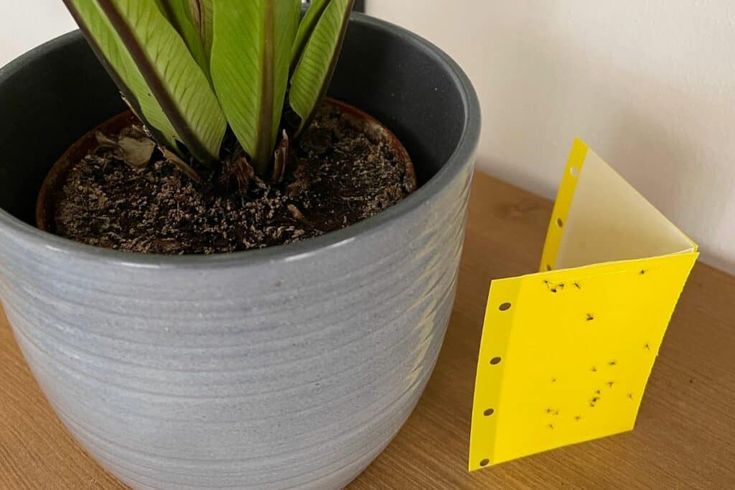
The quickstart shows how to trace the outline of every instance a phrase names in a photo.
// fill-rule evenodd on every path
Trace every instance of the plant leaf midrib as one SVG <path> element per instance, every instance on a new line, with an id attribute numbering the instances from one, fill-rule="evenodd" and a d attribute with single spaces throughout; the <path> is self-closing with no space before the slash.
<path id="1" fill-rule="evenodd" d="M 149 59 L 126 20 L 121 14 L 111 0 L 97 0 L 100 7 L 109 20 L 111 25 L 129 52 L 141 74 L 151 90 L 152 94 L 170 121 L 181 141 L 188 149 L 192 155 L 203 163 L 211 163 L 218 158 L 218 155 L 212 155 L 200 141 L 188 123 L 161 79 L 156 72 L 153 62 Z"/>
<path id="2" fill-rule="evenodd" d="M 72 0 L 63 0 L 71 15 L 84 35 L 96 57 L 105 68 L 120 92 L 123 98 L 130 106 L 137 117 L 141 119 L 147 128 L 157 141 L 167 141 L 167 138 L 152 124 L 148 120 L 136 96 L 129 88 L 113 65 L 105 57 L 101 48 L 74 4 Z"/>
<path id="3" fill-rule="evenodd" d="M 273 120 L 275 76 L 274 72 L 275 54 L 275 32 L 273 2 L 279 0 L 266 0 L 262 56 L 262 63 L 263 71 L 262 76 L 258 140 L 257 147 L 258 155 L 252 155 L 262 176 L 266 173 L 270 155 Z"/>

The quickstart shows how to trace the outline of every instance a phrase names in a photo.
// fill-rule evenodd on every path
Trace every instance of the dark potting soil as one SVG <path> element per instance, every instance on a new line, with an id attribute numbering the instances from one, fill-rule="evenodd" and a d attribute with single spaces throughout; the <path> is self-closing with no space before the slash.
<path id="1" fill-rule="evenodd" d="M 253 176 L 251 171 L 240 173 L 240 179 L 224 178 L 221 173 L 198 182 L 183 172 L 148 141 L 139 128 L 128 127 L 116 135 L 97 135 L 102 144 L 69 169 L 60 192 L 54 198 L 54 230 L 57 234 L 87 244 L 132 252 L 166 254 L 207 254 L 232 252 L 290 243 L 321 235 L 368 218 L 397 203 L 416 188 L 414 171 L 391 146 L 383 134 L 369 134 L 358 129 L 336 108 L 324 105 L 311 125 L 291 148 L 292 154 L 281 184 L 271 184 Z M 123 138 L 135 140 L 132 155 L 143 153 L 143 160 L 132 165 L 119 146 Z M 245 159 L 232 157 L 222 168 L 231 168 Z"/>

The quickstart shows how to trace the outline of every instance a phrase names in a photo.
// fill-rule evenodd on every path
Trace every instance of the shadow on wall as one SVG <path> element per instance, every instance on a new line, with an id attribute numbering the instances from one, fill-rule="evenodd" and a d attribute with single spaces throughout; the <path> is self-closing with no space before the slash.
<path id="1" fill-rule="evenodd" d="M 554 196 L 572 139 L 579 135 L 676 224 L 702 246 L 705 260 L 735 273 L 735 137 L 735 120 L 727 111 L 735 105 L 735 61 L 726 47 L 735 43 L 735 33 L 722 18 L 735 18 L 735 5 L 719 0 L 698 7 L 689 2 L 673 3 L 665 0 L 605 2 L 587 2 L 583 0 L 491 2 L 469 1 L 474 8 L 449 9 L 445 1 L 425 0 L 419 10 L 411 2 L 369 1 L 368 12 L 403 25 L 434 41 L 458 60 L 476 84 L 483 105 L 484 127 L 478 162 L 483 170 L 547 197 Z"/>

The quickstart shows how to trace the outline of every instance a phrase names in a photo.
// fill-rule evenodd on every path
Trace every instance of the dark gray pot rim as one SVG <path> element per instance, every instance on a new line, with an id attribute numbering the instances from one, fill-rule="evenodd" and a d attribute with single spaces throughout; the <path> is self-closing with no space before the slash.
<path id="1" fill-rule="evenodd" d="M 473 157 L 480 138 L 481 116 L 477 95 L 467 75 L 447 54 L 425 39 L 401 27 L 357 12 L 353 17 L 355 22 L 390 29 L 404 41 L 417 47 L 449 71 L 460 90 L 465 116 L 461 138 L 454 152 L 441 169 L 415 192 L 399 203 L 375 216 L 343 229 L 296 243 L 228 254 L 172 256 L 129 253 L 82 244 L 38 229 L 20 220 L 0 208 L 0 233 L 13 233 L 32 245 L 45 247 L 74 258 L 142 268 L 203 268 L 222 267 L 269 262 L 287 262 L 308 259 L 314 255 L 346 245 L 362 236 L 378 231 L 392 221 L 419 207 L 449 184 L 462 169 L 465 163 Z M 81 34 L 77 30 L 52 40 L 26 53 L 0 69 L 0 87 L 10 78 L 27 64 L 62 46 L 76 41 Z"/>

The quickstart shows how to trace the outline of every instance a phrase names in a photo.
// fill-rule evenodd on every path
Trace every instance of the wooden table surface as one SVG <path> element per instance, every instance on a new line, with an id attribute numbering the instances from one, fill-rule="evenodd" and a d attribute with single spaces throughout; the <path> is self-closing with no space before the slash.
<path id="1" fill-rule="evenodd" d="M 545 453 L 470 474 L 466 471 L 470 416 L 476 358 L 479 345 L 484 304 L 490 279 L 532 272 L 538 263 L 552 203 L 479 173 L 473 187 L 468 227 L 457 298 L 447 337 L 436 370 L 418 407 L 394 441 L 352 485 L 353 489 L 439 489 L 504 487 L 667 488 L 735 488 L 735 278 L 701 264 L 696 266 L 675 314 L 658 358 L 633 432 Z M 4 316 L 0 312 L 0 488 L 107 488 L 124 488 L 97 465 L 68 435 L 47 404 L 20 354 Z"/>

